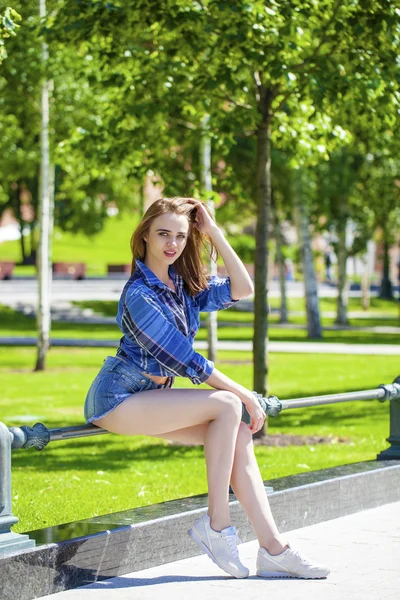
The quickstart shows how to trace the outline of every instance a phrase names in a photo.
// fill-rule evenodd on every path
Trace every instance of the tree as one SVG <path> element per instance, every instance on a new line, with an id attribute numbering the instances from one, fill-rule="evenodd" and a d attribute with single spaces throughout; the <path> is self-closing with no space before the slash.
<path id="1" fill-rule="evenodd" d="M 211 154 L 212 151 L 211 142 L 208 131 L 210 117 L 206 113 L 203 118 L 202 129 L 200 141 L 200 152 L 201 174 L 202 191 L 207 201 L 207 203 L 213 217 L 215 217 L 215 209 L 212 194 Z M 217 357 L 217 311 L 208 313 L 207 317 L 208 339 L 208 359 L 216 363 Z M 210 275 L 213 276 L 217 275 L 217 263 L 211 256 L 209 267 Z"/>
<path id="2" fill-rule="evenodd" d="M 37 347 L 36 371 L 44 370 L 46 358 L 50 342 L 51 314 L 51 289 L 52 279 L 51 246 L 54 221 L 54 168 L 51 164 L 49 134 L 49 93 L 50 83 L 45 75 L 42 81 L 41 100 L 41 117 L 40 150 L 41 155 L 40 168 L 39 215 L 39 241 L 38 264 L 38 292 L 37 325 L 38 336 Z M 42 40 L 42 61 L 43 69 L 46 73 L 49 53 L 47 42 Z M 40 20 L 46 19 L 46 0 L 40 0 L 39 7 Z"/>
<path id="3" fill-rule="evenodd" d="M 328 88 L 332 106 L 341 106 L 341 97 L 332 98 L 334 89 L 342 95 L 371 79 L 375 65 L 375 42 L 378 35 L 379 49 L 388 63 L 396 65 L 399 37 L 386 35 L 398 27 L 400 17 L 393 6 L 382 0 L 346 3 L 330 0 L 314 3 L 299 0 L 295 2 L 238 2 L 180 0 L 176 2 L 142 3 L 139 11 L 135 2 L 125 2 L 122 6 L 106 2 L 69 2 L 58 15 L 56 32 L 69 37 L 74 44 L 81 43 L 102 62 L 99 82 L 115 86 L 115 103 L 112 119 L 102 112 L 103 125 L 124 123 L 125 114 L 133 117 L 136 138 L 142 142 L 144 129 L 147 135 L 140 161 L 167 180 L 170 173 L 163 170 L 171 148 L 176 148 L 178 129 L 174 126 L 189 114 L 197 132 L 205 109 L 203 99 L 207 99 L 207 111 L 211 120 L 210 134 L 217 138 L 214 153 L 232 145 L 239 130 L 253 136 L 256 144 L 254 178 L 256 213 L 255 285 L 254 372 L 254 389 L 265 395 L 267 388 L 267 275 L 271 190 L 271 143 L 282 149 L 295 146 L 305 152 L 326 154 L 324 143 L 325 129 L 317 130 L 326 113 L 324 93 Z M 110 160 L 119 160 L 111 143 L 103 147 Z M 346 77 L 341 76 L 343 63 L 346 67 Z M 302 113 L 308 113 L 308 119 L 302 117 Z M 315 121 L 314 131 L 309 130 Z"/>
<path id="4" fill-rule="evenodd" d="M 383 270 L 379 296 L 388 299 L 393 298 L 393 292 L 389 274 L 389 248 L 396 240 L 400 226 L 400 162 L 398 158 L 397 145 L 397 139 L 390 143 L 389 139 L 385 148 L 376 149 L 375 153 L 368 153 L 360 179 L 358 189 L 359 193 L 368 198 L 368 211 L 370 231 L 379 230 L 383 244 Z"/>
<path id="5" fill-rule="evenodd" d="M 91 118 L 91 108 L 94 97 L 87 82 L 96 70 L 86 66 L 86 80 L 76 81 L 71 77 L 71 64 L 85 60 L 61 43 L 53 39 L 50 55 L 40 19 L 39 5 L 43 16 L 45 7 L 35 1 L 15 3 L 23 18 L 18 36 L 8 39 L 8 58 L 0 67 L 0 128 L 4 134 L 0 138 L 1 163 L 0 168 L 0 215 L 7 207 L 12 209 L 20 224 L 22 260 L 35 260 L 36 246 L 35 226 L 40 215 L 40 251 L 38 259 L 39 282 L 38 335 L 38 353 L 36 371 L 44 368 L 50 333 L 51 245 L 54 186 L 52 182 L 56 165 L 56 220 L 65 229 L 93 234 L 100 230 L 106 215 L 106 201 L 110 198 L 120 206 L 133 205 L 135 200 L 130 172 L 125 165 L 100 171 L 94 167 L 82 164 L 82 153 L 71 151 L 82 126 Z M 23 233 L 25 223 L 21 208 L 22 202 L 29 202 L 34 215 L 29 256 Z M 53 88 L 51 118 L 47 117 L 49 88 Z M 48 0 L 49 13 L 53 12 L 60 2 Z"/>
<path id="6" fill-rule="evenodd" d="M 364 223 L 360 199 L 355 198 L 354 191 L 364 159 L 364 147 L 360 142 L 346 145 L 329 154 L 329 161 L 316 167 L 317 179 L 318 179 L 317 190 L 319 206 L 319 214 L 324 214 L 327 218 L 327 226 L 337 239 L 333 243 L 338 262 L 338 287 L 336 323 L 342 325 L 348 325 L 347 309 L 348 302 L 347 259 L 354 252 L 347 239 L 347 232 L 350 221 L 357 224 L 359 229 L 363 227 Z"/>

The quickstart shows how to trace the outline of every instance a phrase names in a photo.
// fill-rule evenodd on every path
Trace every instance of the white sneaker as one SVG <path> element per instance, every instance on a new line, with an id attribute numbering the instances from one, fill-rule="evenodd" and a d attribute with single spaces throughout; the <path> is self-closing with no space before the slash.
<path id="1" fill-rule="evenodd" d="M 257 557 L 257 567 L 256 574 L 261 577 L 270 577 L 314 579 L 324 578 L 330 573 L 330 569 L 324 565 L 313 564 L 298 552 L 294 550 L 290 547 L 278 555 L 270 555 L 265 548 L 260 546 Z"/>
<path id="2" fill-rule="evenodd" d="M 234 577 L 239 578 L 244 578 L 249 576 L 249 570 L 240 561 L 236 544 L 241 542 L 237 534 L 236 528 L 232 526 L 225 528 L 220 532 L 213 530 L 210 525 L 210 517 L 207 513 L 195 521 L 192 527 L 188 530 L 188 534 L 213 561 L 214 563 Z"/>

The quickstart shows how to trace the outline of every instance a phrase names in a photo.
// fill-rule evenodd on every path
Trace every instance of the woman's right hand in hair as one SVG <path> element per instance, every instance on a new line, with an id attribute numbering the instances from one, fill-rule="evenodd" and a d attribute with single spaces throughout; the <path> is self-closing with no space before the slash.
<path id="1" fill-rule="evenodd" d="M 211 235 L 212 231 L 217 228 L 216 223 L 210 215 L 205 207 L 205 204 L 201 202 L 194 199 L 187 199 L 187 203 L 193 205 L 196 209 L 196 216 L 194 224 L 194 227 L 198 229 L 202 233 L 209 235 Z"/>

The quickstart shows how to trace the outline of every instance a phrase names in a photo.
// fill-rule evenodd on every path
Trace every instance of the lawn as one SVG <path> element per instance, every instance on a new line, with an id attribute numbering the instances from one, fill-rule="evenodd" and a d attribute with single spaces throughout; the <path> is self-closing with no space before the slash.
<path id="1" fill-rule="evenodd" d="M 95 438 L 54 442 L 41 452 L 32 449 L 13 451 L 13 510 L 20 520 L 13 530 L 19 532 L 206 492 L 206 473 L 202 447 L 172 446 L 167 441 L 152 437 L 103 435 Z M 286 475 L 343 464 L 374 459 L 377 453 L 388 445 L 386 441 L 389 431 L 389 406 L 374 401 L 349 403 L 286 411 L 274 419 L 269 418 L 269 432 L 274 433 L 332 435 L 337 443 L 282 447 L 256 447 L 256 454 L 262 475 L 265 480 Z M 65 426 L 83 423 L 83 403 L 86 392 L 108 351 L 97 349 L 53 349 L 48 353 L 48 371 L 37 373 L 31 372 L 35 354 L 34 348 L 0 348 L 0 383 L 2 391 L 0 406 L 3 421 L 9 426 L 42 422 L 49 427 Z M 335 392 L 373 388 L 382 383 L 390 383 L 399 373 L 399 357 L 383 356 L 360 356 L 273 354 L 269 357 L 270 391 L 282 399 Z M 216 367 L 230 377 L 252 390 L 252 371 L 251 352 L 220 352 Z M 175 387 L 193 387 L 189 380 L 177 378 Z"/>
<path id="2" fill-rule="evenodd" d="M 361 298 L 355 297 L 349 297 L 348 304 L 348 311 L 364 312 L 366 316 L 375 315 L 373 316 L 390 317 L 398 320 L 399 310 L 398 303 L 395 299 L 391 300 L 384 300 L 372 295 L 370 302 L 370 306 L 367 311 L 363 311 L 361 303 Z M 319 299 L 319 306 L 321 314 L 328 312 L 336 312 L 337 299 L 333 297 L 323 297 Z M 287 302 L 289 311 L 305 311 L 305 303 L 303 298 L 288 298 Z M 269 298 L 269 304 L 272 309 L 278 309 L 280 306 L 280 298 Z"/>
<path id="3" fill-rule="evenodd" d="M 370 324 L 371 320 L 377 320 L 382 319 L 382 324 L 387 323 L 388 320 L 392 320 L 395 325 L 399 325 L 399 303 L 395 300 L 385 300 L 375 297 L 371 298 L 371 307 L 365 312 L 366 320 L 358 318 L 356 319 L 366 326 Z M 73 304 L 84 309 L 89 309 L 100 315 L 109 316 L 115 316 L 117 309 L 117 301 L 89 301 L 74 301 Z M 218 318 L 222 320 L 245 322 L 252 322 L 254 313 L 241 311 L 236 305 L 227 311 L 219 311 Z M 336 312 L 336 298 L 321 298 L 319 302 L 320 312 L 323 319 L 325 313 Z M 288 298 L 288 309 L 293 312 L 304 311 L 304 299 L 300 298 Z M 278 322 L 279 316 L 276 311 L 279 307 L 280 298 L 271 298 L 269 301 L 271 312 L 269 316 L 270 320 Z M 360 299 L 351 297 L 349 300 L 349 311 L 363 312 L 360 305 Z M 305 322 L 305 313 L 303 317 L 289 315 L 290 323 Z M 324 323 L 329 324 L 334 323 L 334 318 L 327 318 Z M 201 318 L 206 318 L 206 313 L 201 313 Z M 351 319 L 351 324 L 354 324 L 355 319 Z"/>
<path id="4" fill-rule="evenodd" d="M 380 333 L 357 330 L 325 330 L 322 339 L 314 340 L 308 340 L 306 329 L 278 327 L 274 316 L 271 320 L 269 327 L 269 339 L 273 341 L 316 341 L 322 344 L 326 342 L 336 342 L 352 344 L 362 343 L 367 344 L 397 344 L 400 336 L 396 333 Z M 53 321 L 52 326 L 52 338 L 61 338 L 92 339 L 99 340 L 115 340 L 116 345 L 122 335 L 116 324 L 107 325 L 86 323 L 80 324 Z M 251 341 L 253 337 L 253 313 L 239 312 L 230 310 L 218 312 L 218 318 L 221 325 L 229 323 L 238 323 L 231 326 L 221 326 L 218 331 L 219 340 L 232 341 L 238 340 L 245 341 Z M 36 333 L 36 323 L 34 319 L 13 310 L 8 307 L 0 305 L 0 336 L 29 336 L 34 337 Z M 94 302 L 83 302 L 81 306 L 101 309 L 108 316 L 115 315 L 116 303 Z M 371 322 L 367 321 L 364 325 L 399 325 L 394 320 L 389 322 L 383 319 L 376 318 Z M 206 340 L 208 335 L 205 327 L 199 330 L 195 340 Z M 301 317 L 295 317 L 291 319 L 293 324 L 304 324 L 305 320 Z M 323 319 L 323 325 L 332 325 L 333 319 Z M 203 312 L 201 319 L 204 324 L 206 316 Z"/>

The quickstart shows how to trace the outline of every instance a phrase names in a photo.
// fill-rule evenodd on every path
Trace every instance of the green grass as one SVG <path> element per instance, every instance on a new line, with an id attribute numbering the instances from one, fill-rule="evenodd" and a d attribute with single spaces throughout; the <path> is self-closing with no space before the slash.
<path id="1" fill-rule="evenodd" d="M 269 339 L 273 341 L 300 342 L 315 341 L 322 344 L 326 342 L 352 344 L 397 344 L 399 340 L 399 335 L 395 333 L 377 333 L 364 331 L 332 330 L 325 330 L 322 339 L 314 340 L 309 340 L 305 329 L 290 329 L 276 327 L 271 323 L 269 329 Z M 117 343 L 121 336 L 121 332 L 116 325 L 94 325 L 89 323 L 75 324 L 56 321 L 52 323 L 52 338 L 90 339 L 97 340 L 113 340 Z M 0 336 L 31 337 L 36 336 L 36 324 L 35 319 L 18 313 L 7 307 L 0 305 Z M 226 341 L 251 341 L 253 337 L 253 328 L 249 322 L 248 326 L 221 327 L 218 331 L 218 339 Z M 207 330 L 202 327 L 197 333 L 196 340 L 207 340 Z M 237 317 L 239 313 L 220 311 L 221 322 L 230 318 L 232 314 Z M 242 313 L 243 317 L 249 313 Z M 386 321 L 381 323 L 388 325 Z M 380 323 L 377 319 L 375 323 Z"/>
<path id="2" fill-rule="evenodd" d="M 373 314 L 377 316 L 389 316 L 398 320 L 399 311 L 398 302 L 396 299 L 390 300 L 385 300 L 375 297 L 371 298 L 370 306 L 367 311 L 363 311 L 361 303 L 361 298 L 353 297 L 349 298 L 348 310 L 351 311 L 364 312 L 369 315 Z M 319 304 L 321 315 L 325 312 L 336 312 L 336 306 L 337 302 L 336 298 L 323 298 L 325 297 L 319 299 Z M 289 311 L 305 311 L 305 302 L 303 298 L 288 298 L 287 302 Z M 280 298 L 269 298 L 269 306 L 276 309 L 280 307 Z"/>
<path id="3" fill-rule="evenodd" d="M 173 446 L 161 439 L 143 436 L 128 436 L 105 435 L 96 438 L 55 442 L 39 453 L 34 449 L 13 451 L 13 510 L 20 520 L 13 530 L 19 532 L 206 492 L 206 473 L 202 447 Z M 83 403 L 86 392 L 108 351 L 100 349 L 52 349 L 48 356 L 48 369 L 44 372 L 34 373 L 35 348 L 0 348 L 1 419 L 8 425 L 33 424 L 40 420 L 49 427 L 64 426 L 83 423 Z M 291 447 L 256 447 L 256 453 L 263 480 L 343 464 L 374 459 L 377 453 L 388 445 L 385 440 L 389 430 L 388 406 L 377 402 L 353 402 L 342 404 L 286 411 L 274 419 L 268 419 L 271 433 L 282 433 L 330 435 L 347 439 L 347 443 L 321 444 Z M 390 383 L 399 373 L 398 357 L 382 356 L 358 356 L 274 354 L 269 357 L 270 380 L 269 391 L 282 399 L 303 396 L 372 388 L 381 383 Z M 220 352 L 217 367 L 229 377 L 252 390 L 252 353 L 238 352 Z M 195 388 L 188 379 L 176 378 L 175 388 Z M 232 364 L 238 360 L 247 362 L 243 364 Z"/>
<path id="4" fill-rule="evenodd" d="M 271 323 L 269 329 L 269 340 L 274 341 L 316 341 L 322 344 L 326 342 L 335 342 L 353 344 L 361 343 L 370 344 L 398 344 L 399 334 L 387 333 L 379 334 L 372 332 L 340 330 L 325 330 L 322 340 L 308 340 L 306 329 L 280 328 Z M 52 338 L 61 338 L 92 339 L 99 340 L 113 340 L 117 343 L 121 335 L 117 325 L 75 324 L 54 321 L 52 325 Z M 0 336 L 36 336 L 36 324 L 35 319 L 18 313 L 7 307 L 0 305 Z M 251 341 L 253 336 L 252 318 L 248 325 L 218 328 L 218 336 L 221 341 Z M 220 311 L 219 316 L 221 322 L 241 317 L 249 321 L 249 313 L 236 313 L 232 311 Z M 200 328 L 195 340 L 207 340 L 207 332 L 205 328 Z M 299 316 L 295 321 L 305 323 Z M 387 321 L 382 321 L 382 325 L 387 325 Z M 379 324 L 379 318 L 373 322 Z"/>

